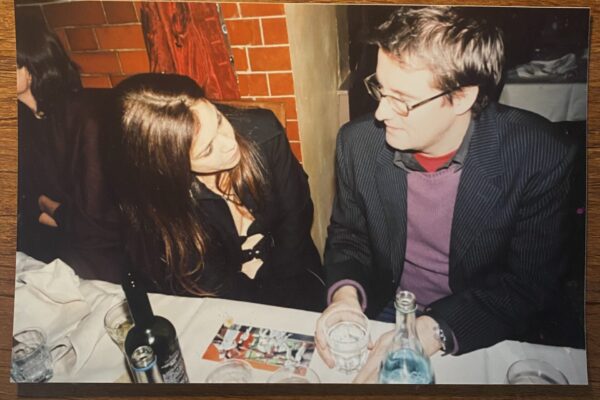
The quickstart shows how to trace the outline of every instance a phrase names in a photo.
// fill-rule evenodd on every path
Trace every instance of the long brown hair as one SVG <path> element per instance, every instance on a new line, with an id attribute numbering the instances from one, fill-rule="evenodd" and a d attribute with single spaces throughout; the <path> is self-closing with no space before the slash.
<path id="1" fill-rule="evenodd" d="M 149 278 L 161 286 L 166 284 L 174 294 L 210 295 L 212 291 L 204 289 L 198 279 L 203 268 L 203 257 L 210 240 L 195 209 L 190 187 L 196 178 L 190 167 L 190 149 L 193 137 L 202 123 L 191 109 L 194 103 L 205 98 L 202 90 L 191 78 L 179 75 L 146 73 L 134 76 L 123 81 L 116 87 L 118 120 L 114 130 L 116 139 L 109 150 L 111 158 L 115 188 L 120 207 L 128 224 L 129 238 L 138 244 L 129 249 L 134 262 L 145 264 L 138 265 Z M 224 193 L 232 195 L 239 200 L 243 189 L 247 189 L 257 204 L 261 204 L 266 183 L 260 157 L 252 143 L 236 132 L 236 139 L 240 148 L 241 158 L 239 164 L 232 169 L 218 173 L 216 177 L 218 188 Z M 163 262 L 153 262 L 157 238 L 160 239 L 159 255 Z M 142 260 L 134 253 L 141 248 L 144 254 Z"/>

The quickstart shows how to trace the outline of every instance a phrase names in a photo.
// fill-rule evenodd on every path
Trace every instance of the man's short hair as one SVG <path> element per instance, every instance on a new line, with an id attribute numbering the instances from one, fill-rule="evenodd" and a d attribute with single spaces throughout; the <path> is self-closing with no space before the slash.
<path id="1" fill-rule="evenodd" d="M 426 67 L 434 74 L 432 85 L 444 91 L 466 86 L 479 86 L 479 94 L 471 110 L 475 116 L 487 105 L 501 78 L 504 59 L 504 50 L 503 35 L 499 28 L 488 23 L 482 18 L 472 18 L 465 14 L 466 8 L 446 7 L 402 7 L 393 12 L 389 18 L 372 32 L 369 42 L 377 45 L 403 65 Z"/>

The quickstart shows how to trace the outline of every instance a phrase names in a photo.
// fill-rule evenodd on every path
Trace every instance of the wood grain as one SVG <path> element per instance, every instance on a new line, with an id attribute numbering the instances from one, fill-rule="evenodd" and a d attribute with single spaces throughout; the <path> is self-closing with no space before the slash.
<path id="1" fill-rule="evenodd" d="M 478 398 L 483 396 L 495 399 L 525 398 L 529 399 L 600 398 L 600 339 L 597 334 L 600 330 L 600 100 L 600 27 L 592 22 L 590 81 L 588 160 L 588 200 L 587 288 L 586 307 L 588 353 L 590 386 L 584 387 L 532 388 L 493 386 L 388 387 L 321 385 L 309 387 L 295 388 L 258 385 L 249 387 L 201 386 L 197 385 L 179 386 L 141 387 L 134 385 L 65 385 L 61 384 L 43 385 L 16 385 L 8 383 L 14 284 L 14 269 L 17 149 L 16 120 L 14 14 L 12 1 L 2 0 L 0 4 L 0 243 L 0 352 L 0 399 L 15 399 L 19 396 L 36 397 L 47 399 L 63 398 L 74 399 L 110 399 L 117 397 L 123 400 L 148 397 L 158 400 L 196 397 L 204 399 L 244 399 L 248 397 L 278 399 L 284 396 L 289 399 L 305 399 L 327 397 L 332 400 L 343 399 L 372 399 L 397 398 L 401 399 Z M 574 6 L 591 8 L 593 19 L 600 18 L 600 0 L 537 0 L 521 1 L 491 0 L 469 1 L 469 5 L 512 6 Z M 411 0 L 409 4 L 465 4 L 457 0 L 429 1 Z M 394 3 L 380 0 L 379 3 Z"/>

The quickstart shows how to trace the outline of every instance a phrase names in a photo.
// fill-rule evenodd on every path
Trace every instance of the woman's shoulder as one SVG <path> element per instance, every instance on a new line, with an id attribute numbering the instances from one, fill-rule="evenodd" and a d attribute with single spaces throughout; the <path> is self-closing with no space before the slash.
<path id="1" fill-rule="evenodd" d="M 239 108 L 223 105 L 217 105 L 217 107 L 225 116 L 230 122 L 236 131 L 240 134 L 258 144 L 268 142 L 285 134 L 283 128 L 272 111 L 266 109 L 256 108 Z"/>

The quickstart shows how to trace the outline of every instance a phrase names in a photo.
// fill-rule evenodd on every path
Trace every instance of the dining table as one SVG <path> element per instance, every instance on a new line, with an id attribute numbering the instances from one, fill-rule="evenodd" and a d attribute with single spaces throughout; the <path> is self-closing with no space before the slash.
<path id="1" fill-rule="evenodd" d="M 60 260 L 45 264 L 22 253 L 16 253 L 14 332 L 31 327 L 42 329 L 46 334 L 54 361 L 54 375 L 49 382 L 98 383 L 131 382 L 126 361 L 122 351 L 105 331 L 103 322 L 106 312 L 125 297 L 120 285 L 102 281 L 80 279 L 70 267 Z M 219 330 L 225 325 L 236 324 L 286 332 L 313 337 L 319 313 L 287 308 L 216 298 L 187 297 L 150 293 L 149 297 L 154 313 L 168 319 L 175 326 L 190 383 L 205 383 L 207 376 L 223 362 L 206 358 L 205 354 Z M 536 359 L 546 361 L 561 371 L 572 385 L 584 385 L 588 383 L 586 353 L 584 349 L 543 345 L 506 340 L 492 346 L 460 355 L 447 355 L 435 354 L 431 358 L 436 384 L 504 384 L 508 367 L 517 360 Z M 315 350 L 308 365 L 317 374 L 321 383 L 351 383 L 357 374 L 347 374 L 328 368 Z M 370 320 L 370 334 L 373 341 L 393 328 L 393 324 Z M 253 368 L 251 382 L 264 383 L 273 374 L 272 370 Z"/>

